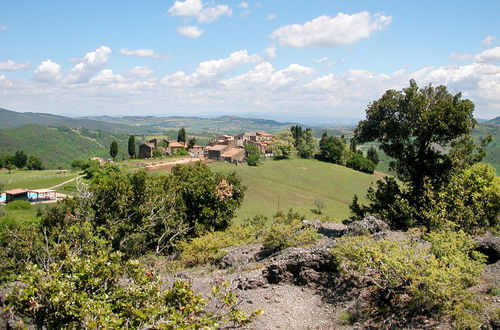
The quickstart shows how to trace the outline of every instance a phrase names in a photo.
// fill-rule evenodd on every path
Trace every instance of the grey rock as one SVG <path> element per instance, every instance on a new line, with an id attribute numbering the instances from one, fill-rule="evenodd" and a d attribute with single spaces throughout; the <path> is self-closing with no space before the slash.
<path id="1" fill-rule="evenodd" d="M 331 238 L 335 238 L 340 237 L 345 234 L 347 228 L 344 224 L 338 223 L 327 222 L 323 222 L 317 219 L 311 221 L 305 220 L 303 222 L 304 227 L 311 227 L 317 230 L 321 234 L 327 237 Z"/>
<path id="2" fill-rule="evenodd" d="M 333 247 L 333 241 L 329 241 L 312 248 L 289 248 L 285 250 L 279 255 L 270 260 L 267 267 L 263 271 L 263 276 L 270 284 L 286 283 L 298 285 L 303 285 L 311 287 L 316 287 L 326 283 L 337 273 L 337 268 L 329 250 Z"/>
<path id="3" fill-rule="evenodd" d="M 373 216 L 366 216 L 363 220 L 351 222 L 347 227 L 347 235 L 355 235 L 372 234 L 389 231 L 390 229 L 389 225 L 383 221 Z"/>
<path id="4" fill-rule="evenodd" d="M 260 260 L 262 257 L 262 244 L 253 244 L 237 247 L 232 247 L 223 250 L 226 252 L 225 256 L 220 259 L 219 266 L 221 269 L 225 269 L 235 267 L 239 267 L 254 261 Z"/>
<path id="5" fill-rule="evenodd" d="M 482 253 L 487 256 L 488 260 L 487 261 L 488 264 L 492 264 L 498 262 L 500 259 L 500 236 L 484 236 L 476 239 L 476 250 Z"/>

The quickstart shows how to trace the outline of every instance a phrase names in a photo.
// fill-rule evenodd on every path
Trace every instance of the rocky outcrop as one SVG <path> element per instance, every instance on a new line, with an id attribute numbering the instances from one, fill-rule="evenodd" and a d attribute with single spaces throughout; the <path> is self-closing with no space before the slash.
<path id="1" fill-rule="evenodd" d="M 232 268 L 236 268 L 247 264 L 251 262 L 257 261 L 263 259 L 270 254 L 262 250 L 262 244 L 258 243 L 237 247 L 232 247 L 223 250 L 227 253 L 222 257 L 219 263 L 219 268 L 224 269 Z"/>
<path id="2" fill-rule="evenodd" d="M 482 253 L 487 256 L 487 263 L 492 264 L 498 262 L 500 259 L 500 236 L 485 236 L 476 239 L 476 250 Z"/>
<path id="3" fill-rule="evenodd" d="M 362 220 L 353 222 L 348 225 L 346 233 L 350 235 L 376 234 L 374 233 L 389 231 L 390 229 L 389 225 L 385 222 L 373 216 L 367 216 Z"/>
<path id="4" fill-rule="evenodd" d="M 337 268 L 330 251 L 334 244 L 332 240 L 326 240 L 326 241 L 312 248 L 297 248 L 295 247 L 286 249 L 279 255 L 273 258 L 269 261 L 267 266 L 263 271 L 263 276 L 270 284 L 287 283 L 298 285 L 303 285 L 311 287 L 316 287 L 328 283 L 337 270 Z"/>
<path id="5" fill-rule="evenodd" d="M 319 233 L 329 238 L 336 238 L 344 235 L 347 228 L 348 227 L 341 223 L 323 222 L 317 219 L 312 221 L 304 220 L 303 223 L 304 227 L 311 227 L 315 229 Z"/>

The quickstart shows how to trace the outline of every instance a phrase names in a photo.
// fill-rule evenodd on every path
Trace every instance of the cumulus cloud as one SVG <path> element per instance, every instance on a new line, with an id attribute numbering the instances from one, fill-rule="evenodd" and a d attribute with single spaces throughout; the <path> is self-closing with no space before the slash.
<path id="1" fill-rule="evenodd" d="M 105 69 L 101 71 L 100 71 L 98 75 L 92 78 L 88 81 L 92 84 L 107 84 L 111 83 L 120 82 L 124 80 L 122 76 L 118 74 L 114 74 L 114 72 L 110 69 Z"/>
<path id="2" fill-rule="evenodd" d="M 136 66 L 132 68 L 127 72 L 128 76 L 143 78 L 147 77 L 152 75 L 154 71 L 148 67 L 146 66 Z"/>
<path id="3" fill-rule="evenodd" d="M 278 89 L 290 86 L 313 75 L 315 71 L 311 68 L 297 64 L 292 64 L 281 70 L 275 70 L 270 62 L 263 62 L 254 67 L 255 68 L 248 72 L 225 80 L 221 81 L 222 84 L 231 89 L 241 89 L 245 90 L 252 88 Z"/>
<path id="4" fill-rule="evenodd" d="M 82 60 L 71 69 L 66 78 L 66 82 L 71 83 L 81 83 L 88 82 L 94 73 L 98 72 L 107 64 L 108 58 L 111 52 L 110 48 L 106 46 L 101 46 L 94 51 L 86 53 Z"/>
<path id="5" fill-rule="evenodd" d="M 265 47 L 264 52 L 267 58 L 272 59 L 276 57 L 276 47 L 272 46 L 270 46 L 266 48 Z"/>
<path id="6" fill-rule="evenodd" d="M 120 54 L 128 56 L 146 57 L 159 59 L 157 58 L 168 58 L 171 56 L 167 55 L 161 55 L 157 54 L 154 50 L 150 49 L 134 49 L 134 50 L 123 48 L 121 49 L 120 50 Z"/>
<path id="7" fill-rule="evenodd" d="M 34 80 L 40 82 L 54 82 L 60 80 L 62 76 L 60 69 L 60 65 L 58 63 L 54 62 L 50 59 L 42 62 L 37 68 L 34 72 Z"/>
<path id="8" fill-rule="evenodd" d="M 268 20 L 273 20 L 278 16 L 274 14 L 270 14 L 265 18 Z"/>
<path id="9" fill-rule="evenodd" d="M 0 86 L 5 87 L 12 87 L 13 85 L 11 81 L 7 79 L 7 78 L 4 74 L 0 75 Z"/>
<path id="10" fill-rule="evenodd" d="M 8 30 L 8 26 L 6 25 L 0 25 L 0 32 L 7 31 Z"/>
<path id="11" fill-rule="evenodd" d="M 246 49 L 231 53 L 228 58 L 207 61 L 200 63 L 195 71 L 191 74 L 186 74 L 183 70 L 170 75 L 165 76 L 162 81 L 165 85 L 175 87 L 192 87 L 215 82 L 238 67 L 247 64 L 257 62 L 263 60 L 260 56 L 256 54 L 249 55 Z"/>
<path id="12" fill-rule="evenodd" d="M 474 57 L 475 61 L 480 62 L 496 62 L 500 61 L 500 46 L 485 50 L 478 54 Z"/>
<path id="13" fill-rule="evenodd" d="M 245 9 L 249 8 L 247 7 L 249 6 L 247 1 L 243 1 L 239 3 L 238 6 L 239 7 Z"/>
<path id="14" fill-rule="evenodd" d="M 374 14 L 364 11 L 352 15 L 341 13 L 334 17 L 323 15 L 303 24 L 286 25 L 274 31 L 269 37 L 273 39 L 278 39 L 281 45 L 297 48 L 331 47 L 352 44 L 363 39 L 369 38 L 372 32 L 384 30 L 390 24 L 392 17 L 383 15 L 379 13 Z"/>
<path id="15" fill-rule="evenodd" d="M 11 71 L 22 70 L 27 68 L 31 65 L 29 61 L 21 63 L 17 63 L 11 60 L 7 60 L 6 62 L 0 62 L 0 71 Z"/>
<path id="16" fill-rule="evenodd" d="M 168 10 L 168 13 L 173 16 L 190 17 L 196 18 L 198 22 L 203 23 L 207 23 L 212 22 L 216 20 L 221 16 L 225 16 L 229 17 L 232 16 L 232 10 L 226 5 L 207 6 L 200 0 L 186 0 L 184 1 L 175 1 L 174 5 Z"/>
<path id="17" fill-rule="evenodd" d="M 204 32 L 204 30 L 197 28 L 199 27 L 193 26 L 180 26 L 177 30 L 177 31 L 179 34 L 192 39 L 195 39 L 201 36 Z"/>
<path id="18" fill-rule="evenodd" d="M 488 35 L 482 42 L 482 45 L 485 47 L 487 47 L 491 45 L 492 43 L 496 38 L 496 37 L 492 35 Z"/>

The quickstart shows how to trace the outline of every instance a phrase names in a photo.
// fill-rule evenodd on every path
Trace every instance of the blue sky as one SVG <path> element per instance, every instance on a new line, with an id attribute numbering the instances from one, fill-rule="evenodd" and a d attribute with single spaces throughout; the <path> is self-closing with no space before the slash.
<path id="1" fill-rule="evenodd" d="M 476 118 L 492 118 L 500 114 L 500 1 L 291 1 L 278 0 L 258 1 L 191 0 L 171 1 L 0 1 L 0 107 L 20 111 L 46 112 L 67 115 L 189 115 L 212 116 L 226 114 L 298 121 L 315 124 L 348 121 L 352 118 L 362 118 L 368 103 L 380 97 L 386 89 L 403 89 L 412 77 L 420 84 L 446 84 L 453 93 L 460 91 L 476 103 Z"/>

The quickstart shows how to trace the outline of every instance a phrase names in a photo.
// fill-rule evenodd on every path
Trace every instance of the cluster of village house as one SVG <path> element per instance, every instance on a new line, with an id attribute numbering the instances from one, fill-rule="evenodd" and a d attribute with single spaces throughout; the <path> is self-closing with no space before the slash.
<path id="1" fill-rule="evenodd" d="M 138 158 L 152 158 L 155 151 L 159 151 L 163 154 L 168 155 L 174 154 L 178 148 L 182 148 L 188 151 L 194 157 L 205 157 L 211 160 L 220 161 L 226 161 L 234 163 L 242 162 L 245 158 L 245 146 L 249 144 L 255 145 L 263 154 L 271 154 L 270 145 L 274 138 L 273 134 L 260 131 L 243 133 L 234 136 L 230 135 L 220 135 L 216 140 L 205 147 L 197 145 L 192 146 L 192 148 L 188 148 L 188 143 L 177 142 L 164 139 L 153 139 L 142 143 L 139 147 Z"/>

